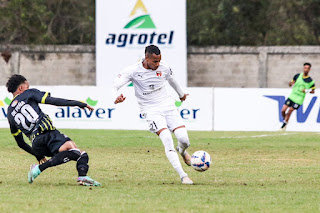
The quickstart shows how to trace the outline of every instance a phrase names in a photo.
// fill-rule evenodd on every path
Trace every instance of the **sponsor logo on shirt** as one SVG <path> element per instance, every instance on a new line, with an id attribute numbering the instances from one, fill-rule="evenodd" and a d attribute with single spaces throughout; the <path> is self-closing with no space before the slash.
<path id="1" fill-rule="evenodd" d="M 152 94 L 161 90 L 163 88 L 161 87 L 159 88 L 154 90 L 150 92 L 144 92 L 143 95 L 147 95 Z"/>

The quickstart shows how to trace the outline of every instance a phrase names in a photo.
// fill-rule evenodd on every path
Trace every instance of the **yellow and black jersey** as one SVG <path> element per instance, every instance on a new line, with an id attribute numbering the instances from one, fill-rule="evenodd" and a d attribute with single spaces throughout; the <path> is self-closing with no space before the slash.
<path id="1" fill-rule="evenodd" d="M 18 136 L 21 132 L 30 138 L 42 133 L 43 132 L 55 129 L 49 116 L 43 113 L 39 105 L 40 103 L 45 104 L 49 104 L 59 106 L 77 106 L 82 108 L 86 106 L 86 103 L 82 103 L 82 102 L 64 99 L 50 97 L 50 93 L 40 91 L 36 89 L 29 89 L 18 95 L 14 98 L 8 107 L 7 116 L 9 123 L 11 132 L 13 136 Z"/>

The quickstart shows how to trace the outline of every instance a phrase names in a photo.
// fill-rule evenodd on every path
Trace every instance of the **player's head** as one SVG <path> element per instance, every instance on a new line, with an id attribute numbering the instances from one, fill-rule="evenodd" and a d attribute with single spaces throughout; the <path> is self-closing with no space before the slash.
<path id="1" fill-rule="evenodd" d="M 159 64 L 161 60 L 161 54 L 160 50 L 157 46 L 153 45 L 150 45 L 145 48 L 145 60 L 144 64 L 147 66 L 144 68 L 155 70 L 159 67 Z"/>
<path id="2" fill-rule="evenodd" d="M 304 74 L 307 75 L 308 75 L 309 72 L 311 68 L 311 64 L 309 63 L 304 63 Z"/>
<path id="3" fill-rule="evenodd" d="M 26 90 L 29 89 L 29 84 L 24 76 L 15 74 L 10 77 L 7 82 L 6 85 L 8 92 L 13 93 L 18 92 L 16 93 L 20 94 Z"/>

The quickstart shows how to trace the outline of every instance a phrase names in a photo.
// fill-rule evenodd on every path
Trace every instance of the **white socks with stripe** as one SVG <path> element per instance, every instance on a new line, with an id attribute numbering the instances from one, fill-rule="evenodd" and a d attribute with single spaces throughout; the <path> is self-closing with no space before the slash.
<path id="1" fill-rule="evenodd" d="M 174 133 L 178 141 L 178 150 L 181 155 L 184 155 L 185 150 L 190 146 L 189 138 L 188 137 L 187 129 L 185 128 L 179 128 L 175 130 Z"/>
<path id="2" fill-rule="evenodd" d="M 159 136 L 165 148 L 165 152 L 168 159 L 178 174 L 179 174 L 180 178 L 188 176 L 184 171 L 182 168 L 179 158 L 175 150 L 173 140 L 170 131 L 167 129 L 166 129 L 162 131 Z"/>

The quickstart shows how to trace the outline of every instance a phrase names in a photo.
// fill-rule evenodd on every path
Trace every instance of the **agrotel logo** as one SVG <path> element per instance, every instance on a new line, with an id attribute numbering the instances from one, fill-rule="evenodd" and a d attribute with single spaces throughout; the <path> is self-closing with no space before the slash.
<path id="1" fill-rule="evenodd" d="M 138 0 L 134 7 L 130 15 L 130 21 L 125 25 L 123 29 L 124 29 L 122 33 L 109 33 L 104 44 L 109 45 L 114 45 L 119 48 L 128 47 L 136 47 L 148 45 L 152 44 L 159 45 L 167 45 L 171 46 L 173 42 L 174 33 L 173 29 L 168 32 L 161 33 L 157 32 L 156 27 L 142 0 Z M 143 32 L 139 33 L 139 30 L 143 30 Z"/>
<path id="2" fill-rule="evenodd" d="M 123 28 L 127 29 L 129 28 L 136 29 L 154 29 L 156 28 L 150 15 L 149 15 L 147 10 L 145 6 L 142 1 L 143 0 L 138 0 L 130 15 L 131 19 L 133 16 L 133 19 Z M 136 15 L 139 14 L 139 10 L 144 14 L 140 15 Z"/>

